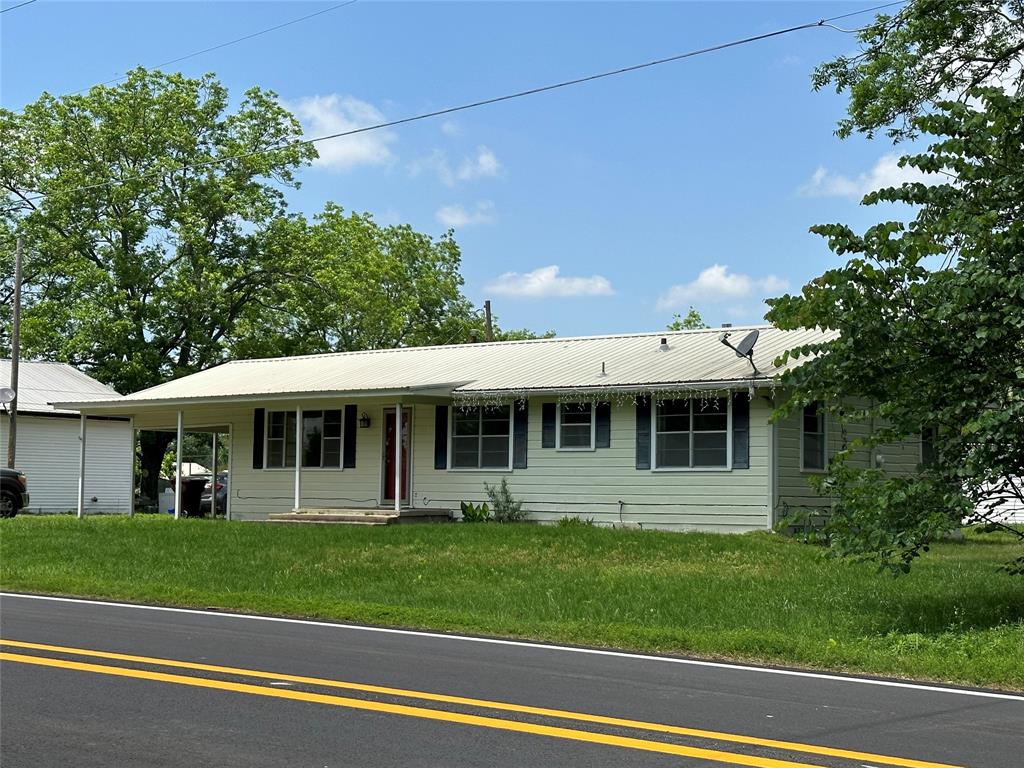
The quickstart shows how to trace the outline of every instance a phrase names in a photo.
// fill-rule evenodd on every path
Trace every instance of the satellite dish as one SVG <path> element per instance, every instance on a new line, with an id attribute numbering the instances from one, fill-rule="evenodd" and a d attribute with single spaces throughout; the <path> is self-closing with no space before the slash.
<path id="1" fill-rule="evenodd" d="M 16 396 L 15 390 L 9 387 L 0 387 L 0 403 L 5 405 L 12 402 Z"/>
<path id="2" fill-rule="evenodd" d="M 726 332 L 720 338 L 720 342 L 732 349 L 739 358 L 746 358 L 752 367 L 754 375 L 760 375 L 753 358 L 753 349 L 759 336 L 759 331 L 755 329 L 751 331 L 740 341 L 738 345 L 734 345 L 729 341 L 730 333 Z"/>

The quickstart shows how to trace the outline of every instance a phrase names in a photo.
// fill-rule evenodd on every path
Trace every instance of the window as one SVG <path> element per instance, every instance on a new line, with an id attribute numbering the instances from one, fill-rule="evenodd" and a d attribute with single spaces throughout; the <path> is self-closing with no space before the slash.
<path id="1" fill-rule="evenodd" d="M 677 399 L 658 402 L 655 411 L 655 469 L 715 468 L 729 468 L 729 407 L 727 398 L 708 398 L 704 399 Z"/>
<path id="2" fill-rule="evenodd" d="M 326 410 L 324 411 L 303 411 L 303 467 L 314 467 L 337 468 L 341 467 L 342 441 L 342 410 Z"/>
<path id="3" fill-rule="evenodd" d="M 826 438 L 825 415 L 815 402 L 804 407 L 802 414 L 801 452 L 801 471 L 823 471 L 826 466 Z"/>
<path id="4" fill-rule="evenodd" d="M 313 468 L 340 468 L 342 452 L 342 410 L 330 410 L 302 411 L 302 467 Z M 266 452 L 265 468 L 294 468 L 296 460 L 296 411 L 277 411 L 267 413 Z"/>
<path id="5" fill-rule="evenodd" d="M 296 413 L 292 411 L 268 412 L 267 425 L 267 444 L 265 468 L 295 467 L 295 445 Z"/>
<path id="6" fill-rule="evenodd" d="M 557 440 L 556 445 L 559 450 L 594 450 L 594 434 L 595 428 L 593 403 L 562 403 L 558 405 L 559 413 L 557 424 Z"/>
<path id="7" fill-rule="evenodd" d="M 931 466 L 935 463 L 936 455 L 935 443 L 937 431 L 935 427 L 923 427 L 921 431 L 921 436 L 920 440 L 921 448 L 921 464 L 925 467 Z"/>
<path id="8" fill-rule="evenodd" d="M 511 405 L 457 408 L 452 408 L 451 468 L 456 469 L 510 469 L 512 432 Z"/>

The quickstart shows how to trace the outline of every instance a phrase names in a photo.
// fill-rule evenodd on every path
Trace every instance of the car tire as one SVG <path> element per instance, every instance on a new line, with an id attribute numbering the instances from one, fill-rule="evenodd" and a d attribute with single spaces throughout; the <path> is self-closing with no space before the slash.
<path id="1" fill-rule="evenodd" d="M 12 518 L 18 513 L 18 504 L 17 499 L 14 493 L 8 490 L 0 491 L 0 518 Z"/>

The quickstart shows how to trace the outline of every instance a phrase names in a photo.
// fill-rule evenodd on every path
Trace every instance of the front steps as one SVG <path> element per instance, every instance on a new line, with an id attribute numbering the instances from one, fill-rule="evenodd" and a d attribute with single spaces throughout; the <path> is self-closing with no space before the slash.
<path id="1" fill-rule="evenodd" d="M 419 508 L 403 509 L 397 514 L 393 508 L 302 508 L 286 513 L 276 513 L 268 515 L 268 523 L 373 525 L 386 525 L 398 523 L 423 522 L 449 522 L 451 518 L 448 510 Z"/>

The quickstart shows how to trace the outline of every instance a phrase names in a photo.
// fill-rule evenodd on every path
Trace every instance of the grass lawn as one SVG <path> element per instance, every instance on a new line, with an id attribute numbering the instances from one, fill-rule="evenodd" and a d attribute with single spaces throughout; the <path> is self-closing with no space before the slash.
<path id="1" fill-rule="evenodd" d="M 767 534 L 723 535 L 520 525 L 279 526 L 145 517 L 68 518 L 23 516 L 0 522 L 0 587 L 6 590 L 77 595 L 519 637 L 633 649 L 721 657 L 1024 689 L 1024 579 L 999 572 L 996 567 L 1020 552 L 1007 536 L 996 534 L 970 535 L 966 542 L 937 545 L 902 578 L 877 573 L 873 567 L 829 560 L 821 549 Z"/>

